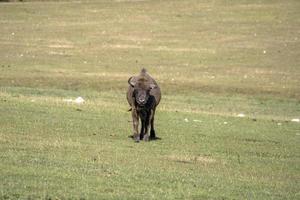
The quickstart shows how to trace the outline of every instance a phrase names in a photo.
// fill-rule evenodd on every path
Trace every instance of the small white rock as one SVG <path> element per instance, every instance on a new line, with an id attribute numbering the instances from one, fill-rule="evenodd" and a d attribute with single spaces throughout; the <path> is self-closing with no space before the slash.
<path id="1" fill-rule="evenodd" d="M 241 113 L 236 116 L 240 117 L 245 117 L 245 114 Z"/>
<path id="2" fill-rule="evenodd" d="M 85 100 L 81 97 L 77 97 L 74 102 L 78 104 L 82 104 Z"/>
<path id="3" fill-rule="evenodd" d="M 281 126 L 283 124 L 281 123 L 277 123 L 278 126 Z"/>
<path id="4" fill-rule="evenodd" d="M 224 122 L 224 125 L 228 124 L 228 122 Z"/>
<path id="5" fill-rule="evenodd" d="M 265 51 L 264 49 L 263 54 L 266 54 L 266 50 Z"/>
<path id="6" fill-rule="evenodd" d="M 203 122 L 200 120 L 192 120 L 195 122 Z"/>
<path id="7" fill-rule="evenodd" d="M 298 122 L 299 124 L 300 120 L 299 118 L 295 118 L 295 119 L 290 120 L 293 122 Z"/>
<path id="8" fill-rule="evenodd" d="M 185 122 L 189 122 L 189 121 L 186 117 L 184 120 Z"/>

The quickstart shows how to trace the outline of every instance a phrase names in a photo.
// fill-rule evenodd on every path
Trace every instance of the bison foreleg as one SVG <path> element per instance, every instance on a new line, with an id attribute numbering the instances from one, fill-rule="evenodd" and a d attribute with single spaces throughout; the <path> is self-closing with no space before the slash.
<path id="1" fill-rule="evenodd" d="M 140 138 L 140 136 L 138 132 L 139 120 L 139 116 L 136 109 L 132 109 L 132 113 L 133 125 L 133 137 L 136 142 L 139 142 Z"/>
<path id="2" fill-rule="evenodd" d="M 151 122 L 152 117 L 153 119 L 153 111 L 151 108 L 150 112 L 147 117 L 145 124 L 145 134 L 143 139 L 145 140 L 143 141 L 149 141 L 149 133 Z"/>
<path id="3" fill-rule="evenodd" d="M 145 120 L 141 119 L 141 127 L 140 134 L 140 138 L 142 141 L 144 136 L 145 130 Z"/>

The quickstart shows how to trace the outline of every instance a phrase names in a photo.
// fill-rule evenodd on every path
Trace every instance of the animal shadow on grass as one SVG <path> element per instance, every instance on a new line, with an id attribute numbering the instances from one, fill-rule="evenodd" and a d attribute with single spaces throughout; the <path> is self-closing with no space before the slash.
<path id="1" fill-rule="evenodd" d="M 149 137 L 149 141 L 162 140 L 162 138 L 154 136 L 156 137 L 152 138 L 154 137 Z M 134 136 L 133 135 L 129 135 L 128 138 L 134 139 Z"/>

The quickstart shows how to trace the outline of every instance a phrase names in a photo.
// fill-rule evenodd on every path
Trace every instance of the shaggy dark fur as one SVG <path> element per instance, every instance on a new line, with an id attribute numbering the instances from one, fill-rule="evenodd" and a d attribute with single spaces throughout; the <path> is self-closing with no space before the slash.
<path id="1" fill-rule="evenodd" d="M 143 69 L 138 76 L 132 77 L 128 80 L 129 85 L 127 93 L 127 98 L 128 102 L 131 107 L 130 109 L 132 114 L 133 124 L 133 137 L 137 143 L 141 140 L 149 141 L 151 139 L 156 139 L 154 127 L 154 118 L 156 107 L 159 103 L 161 98 L 161 94 L 160 89 L 155 80 L 147 73 L 145 69 Z M 141 125 L 140 134 L 138 132 L 139 118 L 141 121 Z M 151 125 L 150 136 L 149 131 Z"/>

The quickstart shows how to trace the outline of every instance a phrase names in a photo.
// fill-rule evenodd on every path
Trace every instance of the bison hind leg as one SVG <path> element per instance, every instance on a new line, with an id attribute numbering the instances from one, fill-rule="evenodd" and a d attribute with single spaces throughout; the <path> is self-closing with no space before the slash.
<path id="1" fill-rule="evenodd" d="M 154 129 L 151 129 L 150 134 L 150 140 L 161 140 L 161 138 L 156 136 L 155 131 Z"/>
<path id="2" fill-rule="evenodd" d="M 156 130 L 152 129 L 150 131 L 150 139 L 155 139 L 156 137 L 155 131 Z"/>
<path id="3" fill-rule="evenodd" d="M 151 120 L 151 124 L 150 137 L 151 140 L 155 140 L 156 138 L 156 136 L 154 128 L 154 120 L 155 108 L 153 111 L 153 115 Z"/>

